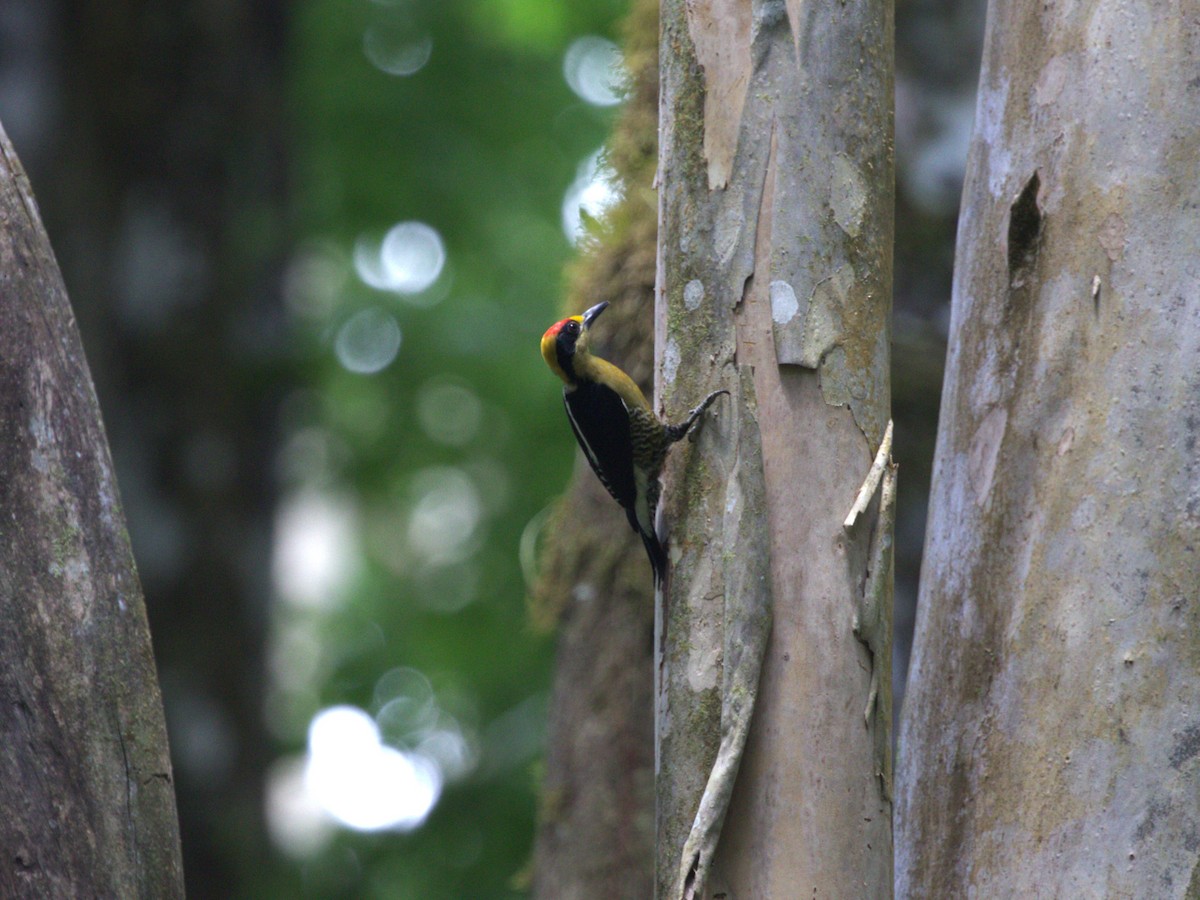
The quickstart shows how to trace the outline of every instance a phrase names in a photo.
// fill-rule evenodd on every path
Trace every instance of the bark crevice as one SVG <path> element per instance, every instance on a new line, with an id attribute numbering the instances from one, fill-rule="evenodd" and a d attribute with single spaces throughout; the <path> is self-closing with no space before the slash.
<path id="1" fill-rule="evenodd" d="M 1029 179 L 1011 207 L 1008 230 L 1008 266 L 1010 291 L 1024 286 L 1029 275 L 1035 269 L 1041 237 L 1043 217 L 1038 202 L 1040 179 L 1036 170 Z"/>

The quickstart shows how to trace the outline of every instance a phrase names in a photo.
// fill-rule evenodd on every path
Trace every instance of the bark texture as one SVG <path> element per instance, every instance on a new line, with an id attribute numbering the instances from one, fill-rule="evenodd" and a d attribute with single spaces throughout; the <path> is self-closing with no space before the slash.
<path id="1" fill-rule="evenodd" d="M 717 897 L 889 896 L 891 888 L 891 813 L 886 702 L 868 702 L 876 679 L 883 699 L 890 693 L 890 608 L 873 612 L 874 633 L 856 635 L 876 533 L 877 499 L 852 530 L 842 526 L 887 426 L 892 219 L 892 21 L 890 4 L 871 0 L 813 7 L 758 0 L 664 1 L 662 34 L 659 270 L 656 341 L 661 403 L 672 421 L 716 387 L 730 389 L 689 450 L 676 451 L 665 479 L 664 521 L 670 528 L 672 571 L 658 637 L 658 895 Z M 706 888 L 684 849 L 707 822 L 714 761 L 723 756 L 757 693 L 757 707 Z M 748 687 L 744 666 L 762 664 L 762 676 Z M 774 621 L 768 642 L 763 622 L 773 601 Z"/>
<path id="2" fill-rule="evenodd" d="M 166 734 L 143 602 L 93 387 L 64 287 L 25 175 L 5 134 L 0 129 L 0 611 L 0 830 L 0 895 L 7 897 L 181 897 L 183 892 L 177 820 Z"/>
<path id="3" fill-rule="evenodd" d="M 904 896 L 1081 896 L 1192 897 L 1200 895 L 1200 652 L 1200 300 L 1196 249 L 1200 244 L 1200 123 L 1195 116 L 1200 70 L 1200 22 L 1174 2 L 991 5 L 959 236 L 950 341 L 914 653 L 902 728 L 898 808 L 898 892 Z"/>
<path id="4" fill-rule="evenodd" d="M 535 847 L 533 894 L 545 900 L 589 900 L 600 897 L 647 898 L 653 893 L 653 597 L 651 572 L 644 549 L 580 453 L 572 483 L 547 522 L 541 575 L 534 592 L 536 619 L 558 627 L 558 642 L 548 729 L 548 747 Z M 624 368 L 648 393 L 652 364 L 656 214 L 650 186 L 655 164 L 657 110 L 657 1 L 636 0 L 626 26 L 625 57 L 630 73 L 630 95 L 609 147 L 609 159 L 621 177 L 622 200 L 606 217 L 574 271 L 566 305 L 571 315 L 605 299 L 611 303 L 594 336 L 596 352 Z M 564 415 L 563 440 L 571 440 Z"/>

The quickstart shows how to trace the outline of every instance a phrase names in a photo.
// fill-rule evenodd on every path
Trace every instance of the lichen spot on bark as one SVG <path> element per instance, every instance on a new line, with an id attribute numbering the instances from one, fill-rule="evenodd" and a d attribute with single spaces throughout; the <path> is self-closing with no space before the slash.
<path id="1" fill-rule="evenodd" d="M 799 312 L 800 305 L 795 291 L 787 281 L 775 280 L 770 283 L 769 294 L 773 322 L 777 325 L 786 325 L 792 321 Z"/>
<path id="2" fill-rule="evenodd" d="M 843 153 L 837 153 L 833 161 L 833 177 L 830 184 L 830 205 L 836 221 L 841 229 L 852 238 L 859 236 L 867 206 L 868 187 L 865 180 L 852 160 Z"/>
<path id="3" fill-rule="evenodd" d="M 681 360 L 681 354 L 679 345 L 675 337 L 671 336 L 668 340 L 663 356 L 662 371 L 664 384 L 673 386 Z"/>

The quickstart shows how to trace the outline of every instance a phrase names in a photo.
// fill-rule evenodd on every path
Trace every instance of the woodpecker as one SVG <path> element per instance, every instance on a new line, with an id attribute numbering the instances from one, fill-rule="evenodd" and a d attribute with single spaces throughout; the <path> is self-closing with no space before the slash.
<path id="1" fill-rule="evenodd" d="M 590 353 L 587 340 L 591 326 L 609 304 L 606 300 L 588 309 L 584 314 L 569 317 L 552 325 L 541 338 L 541 353 L 548 366 L 564 383 L 564 402 L 570 425 L 590 465 L 606 489 L 625 511 L 632 529 L 642 538 L 653 570 L 656 588 L 664 583 L 667 563 L 665 550 L 656 533 L 654 521 L 660 490 L 659 479 L 670 445 L 684 438 L 711 403 L 727 390 L 714 391 L 679 424 L 672 425 L 659 421 L 638 385 L 622 369 Z"/>

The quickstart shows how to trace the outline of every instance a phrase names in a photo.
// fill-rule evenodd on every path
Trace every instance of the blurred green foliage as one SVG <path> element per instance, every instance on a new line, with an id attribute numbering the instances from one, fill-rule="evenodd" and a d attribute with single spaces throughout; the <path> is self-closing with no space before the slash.
<path id="1" fill-rule="evenodd" d="M 557 312 L 564 264 L 572 251 L 561 224 L 562 200 L 582 161 L 603 144 L 612 110 L 589 105 L 572 93 L 563 77 L 563 54 L 573 39 L 590 33 L 612 37 L 625 5 L 619 0 L 307 0 L 296 6 L 290 67 L 298 244 L 286 288 L 309 386 L 285 401 L 284 490 L 332 497 L 351 510 L 357 563 L 333 600 L 281 607 L 276 615 L 273 672 L 294 669 L 299 646 L 316 657 L 299 667 L 309 677 L 274 685 L 267 714 L 281 743 L 302 754 L 309 720 L 319 709 L 345 703 L 378 714 L 377 684 L 388 671 L 407 666 L 428 676 L 439 707 L 465 732 L 475 765 L 461 779 L 448 783 L 427 821 L 412 833 L 340 831 L 308 858 L 257 870 L 247 878 L 246 895 L 415 898 L 507 897 L 521 895 L 532 841 L 540 745 L 553 642 L 530 627 L 517 545 L 523 532 L 566 482 L 575 450 L 561 411 L 558 385 L 538 358 L 537 341 Z M 446 265 L 434 287 L 412 296 L 370 288 L 354 272 L 355 246 L 374 247 L 391 226 L 410 219 L 434 227 L 444 240 Z M 373 375 L 347 371 L 334 352 L 340 330 L 357 312 L 380 309 L 400 326 L 400 346 L 394 361 Z M 478 519 L 468 536 L 450 534 L 451 552 L 443 557 L 412 534 L 431 515 L 436 528 L 454 528 L 464 487 Z M 373 64 L 391 43 L 399 53 L 429 51 L 428 63 L 409 76 L 390 75 Z"/>

